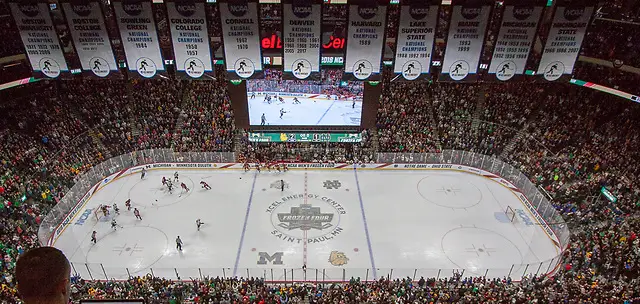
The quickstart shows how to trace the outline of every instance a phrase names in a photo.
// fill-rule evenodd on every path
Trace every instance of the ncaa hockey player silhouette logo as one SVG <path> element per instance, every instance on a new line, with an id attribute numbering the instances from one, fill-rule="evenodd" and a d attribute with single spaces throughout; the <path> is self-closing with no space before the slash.
<path id="1" fill-rule="evenodd" d="M 466 61 L 462 60 L 456 60 L 449 68 L 449 74 L 450 78 L 457 81 L 457 80 L 461 80 L 465 78 L 469 73 L 469 65 Z"/>
<path id="2" fill-rule="evenodd" d="M 555 61 L 550 63 L 545 67 L 544 74 L 544 78 L 549 81 L 554 81 L 560 78 L 563 74 L 565 70 L 565 67 L 563 63 L 559 61 Z"/>
<path id="3" fill-rule="evenodd" d="M 235 62 L 234 67 L 237 75 L 242 78 L 247 78 L 251 77 L 254 73 L 255 71 L 255 67 L 253 63 L 250 59 L 246 58 L 240 58 Z"/>
<path id="4" fill-rule="evenodd" d="M 296 78 L 300 79 L 304 79 L 308 78 L 311 74 L 311 64 L 308 60 L 304 59 L 301 58 L 294 61 L 291 68 L 292 69 L 292 73 Z"/>
<path id="5" fill-rule="evenodd" d="M 204 63 L 199 59 L 194 57 L 190 57 L 185 61 L 184 66 L 184 70 L 187 75 L 193 78 L 199 78 L 203 75 L 205 70 Z"/>
<path id="6" fill-rule="evenodd" d="M 516 67 L 516 63 L 510 60 L 506 60 L 508 61 L 504 61 L 498 65 L 496 72 L 496 78 L 502 81 L 505 81 L 510 79 L 515 75 Z"/>
<path id="7" fill-rule="evenodd" d="M 418 78 L 421 74 L 422 72 L 422 66 L 419 61 L 414 60 L 410 60 L 406 62 L 405 63 L 402 68 L 402 76 L 407 80 L 414 80 Z"/>
<path id="8" fill-rule="evenodd" d="M 362 80 L 369 78 L 373 71 L 373 67 L 371 63 L 366 60 L 362 59 L 357 61 L 356 61 L 353 67 L 353 74 L 355 78 Z"/>
<path id="9" fill-rule="evenodd" d="M 107 61 L 104 59 L 100 57 L 94 57 L 92 58 L 91 58 L 89 63 L 91 70 L 96 76 L 101 77 L 105 77 L 109 75 L 110 71 L 110 67 Z"/>
<path id="10" fill-rule="evenodd" d="M 156 64 L 150 58 L 144 57 L 140 57 L 136 62 L 136 66 L 135 66 L 138 72 L 142 77 L 149 78 L 154 77 L 157 71 L 157 69 Z"/>
<path id="11" fill-rule="evenodd" d="M 39 62 L 40 71 L 46 76 L 51 78 L 55 78 L 59 76 L 61 71 L 60 72 L 60 67 L 56 60 L 53 59 L 48 57 L 43 57 Z"/>

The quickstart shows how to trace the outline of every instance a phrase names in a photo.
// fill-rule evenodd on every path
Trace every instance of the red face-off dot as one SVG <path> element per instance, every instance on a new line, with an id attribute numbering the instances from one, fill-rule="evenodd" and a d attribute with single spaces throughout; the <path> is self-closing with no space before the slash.
<path id="1" fill-rule="evenodd" d="M 357 248 L 352 249 L 355 251 L 353 252 L 357 252 L 360 250 Z"/>
<path id="2" fill-rule="evenodd" d="M 252 248 L 251 251 L 254 252 L 256 251 L 256 248 Z"/>

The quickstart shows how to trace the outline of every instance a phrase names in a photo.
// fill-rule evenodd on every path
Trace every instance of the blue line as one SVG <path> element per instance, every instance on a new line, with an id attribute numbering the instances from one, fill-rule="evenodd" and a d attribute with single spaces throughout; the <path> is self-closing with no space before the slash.
<path id="1" fill-rule="evenodd" d="M 372 249 L 368 226 L 365 213 L 364 208 L 359 182 L 357 172 L 356 166 L 354 163 L 354 173 L 358 195 L 364 227 L 367 243 L 370 259 L 373 275 L 373 280 L 377 280 L 376 268 Z"/>
<path id="2" fill-rule="evenodd" d="M 233 277 L 235 277 L 237 272 L 240 256 L 245 235 L 248 222 L 248 219 L 252 203 L 252 200 L 256 182 L 257 178 L 257 172 L 258 174 L 257 170 L 254 174 L 254 177 L 247 207 L 245 217 L 242 231 L 239 246 L 237 252 L 233 273 Z"/>
<path id="3" fill-rule="evenodd" d="M 333 106 L 337 100 L 334 99 L 334 101 L 332 103 L 320 118 L 315 125 L 318 125 L 322 120 L 328 112 Z"/>

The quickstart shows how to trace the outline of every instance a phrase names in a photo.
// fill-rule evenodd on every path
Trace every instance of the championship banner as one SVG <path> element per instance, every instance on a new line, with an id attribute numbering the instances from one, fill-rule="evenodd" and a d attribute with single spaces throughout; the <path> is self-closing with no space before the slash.
<path id="1" fill-rule="evenodd" d="M 165 70 L 163 59 L 160 50 L 157 32 L 150 1 L 138 0 L 114 0 L 113 5 L 126 57 L 128 69 L 130 71 L 136 71 L 141 77 L 148 78 L 154 77 L 158 72 Z"/>
<path id="2" fill-rule="evenodd" d="M 386 13 L 387 9 L 386 5 L 378 5 L 376 1 L 366 0 L 349 1 L 349 14 L 346 55 L 345 62 L 345 75 L 347 79 L 352 78 L 359 80 L 366 80 L 375 74 L 375 80 L 379 79 L 384 41 L 384 33 L 386 22 Z"/>
<path id="3" fill-rule="evenodd" d="M 579 54 L 586 30 L 594 10 L 593 4 L 577 3 L 564 1 L 558 4 L 550 28 L 543 53 L 539 64 L 537 74 L 542 76 L 549 81 L 554 81 L 560 78 L 564 75 L 570 75 Z"/>
<path id="4" fill-rule="evenodd" d="M 445 55 L 440 76 L 440 80 L 467 81 L 475 81 L 477 78 L 477 71 L 482 50 L 487 27 L 493 1 L 487 0 L 483 1 L 477 0 L 462 0 L 458 1 L 454 1 L 446 46 Z"/>
<path id="5" fill-rule="evenodd" d="M 213 68 L 210 47 L 205 11 L 204 2 L 195 0 L 176 0 L 167 2 L 167 10 L 169 21 L 176 67 L 176 72 L 192 78 L 200 78 L 207 72 L 212 72 Z"/>
<path id="6" fill-rule="evenodd" d="M 400 75 L 406 80 L 412 81 L 425 76 L 429 74 L 438 14 L 439 0 L 431 1 L 431 5 L 428 1 L 418 0 L 406 1 L 408 5 L 402 5 L 400 11 L 400 16 L 396 44 L 396 48 L 394 66 L 394 72 L 397 76 Z"/>
<path id="7" fill-rule="evenodd" d="M 287 0 L 282 3 L 283 29 L 283 48 L 284 52 L 283 57 L 284 73 L 291 73 L 296 79 L 305 79 L 315 73 L 318 74 L 320 70 L 320 62 L 322 5 L 322 1 L 302 0 Z"/>
<path id="8" fill-rule="evenodd" d="M 260 35 L 258 21 L 258 7 L 257 0 L 220 0 L 219 7 L 224 45 L 225 63 L 229 78 L 242 79 L 259 76 L 255 72 L 262 72 L 262 58 L 260 44 Z"/>
<path id="9" fill-rule="evenodd" d="M 495 46 L 489 68 L 489 73 L 491 79 L 497 79 L 501 81 L 506 81 L 517 75 L 523 75 L 529 54 L 531 50 L 546 0 L 528 1 L 513 0 L 505 2 L 505 8 L 498 36 L 496 40 Z"/>
<path id="10" fill-rule="evenodd" d="M 38 78 L 45 76 L 51 78 L 56 78 L 63 72 L 68 71 L 68 67 L 56 32 L 52 23 L 51 17 L 49 13 L 49 6 L 47 2 L 39 2 L 35 0 L 29 1 L 10 2 L 9 4 L 32 68 L 34 72 L 34 76 Z"/>
<path id="11" fill-rule="evenodd" d="M 118 71 L 118 67 L 114 55 L 110 40 L 106 29 L 104 20 L 99 2 L 95 1 L 66 1 L 61 4 L 66 17 L 76 51 L 80 60 L 83 73 L 100 77 L 106 77 L 113 71 Z"/>

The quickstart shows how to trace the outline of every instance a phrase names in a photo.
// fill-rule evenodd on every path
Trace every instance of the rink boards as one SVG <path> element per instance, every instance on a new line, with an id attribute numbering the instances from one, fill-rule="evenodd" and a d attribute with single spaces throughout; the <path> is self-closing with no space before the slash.
<path id="1" fill-rule="evenodd" d="M 346 164 L 324 164 L 310 163 L 288 164 L 291 173 L 278 174 L 272 169 L 273 172 L 269 173 L 264 168 L 261 174 L 255 174 L 255 170 L 253 167 L 251 172 L 243 173 L 242 164 L 238 163 L 158 163 L 138 166 L 116 172 L 105 178 L 99 183 L 95 185 L 91 188 L 58 226 L 49 241 L 48 245 L 67 246 L 74 246 L 77 244 L 70 244 L 66 245 L 56 244 L 57 240 L 64 236 L 65 230 L 79 221 L 79 217 L 86 216 L 89 206 L 97 204 L 91 201 L 97 197 L 101 199 L 104 196 L 110 196 L 102 192 L 106 190 L 108 193 L 115 191 L 109 187 L 114 184 L 121 189 L 129 187 L 118 184 L 124 183 L 126 179 L 136 183 L 139 180 L 140 172 L 144 167 L 149 171 L 147 179 L 152 179 L 148 181 L 156 187 L 159 182 L 161 175 L 172 176 L 173 172 L 177 171 L 186 179 L 190 177 L 195 180 L 189 186 L 194 191 L 199 191 L 202 189 L 198 189 L 196 177 L 200 178 L 211 177 L 215 180 L 223 181 L 217 177 L 215 172 L 226 173 L 219 176 L 229 180 L 231 176 L 239 177 L 237 176 L 253 178 L 253 185 L 249 187 L 251 181 L 243 181 L 245 184 L 244 192 L 252 191 L 249 200 L 249 205 L 246 210 L 246 216 L 244 210 L 236 210 L 237 217 L 237 221 L 242 221 L 240 214 L 245 215 L 244 222 L 244 226 L 238 226 L 235 228 L 227 228 L 234 231 L 242 231 L 242 237 L 240 237 L 241 248 L 243 243 L 247 244 L 254 243 L 254 245 L 247 245 L 243 250 L 239 249 L 235 261 L 235 265 L 226 265 L 235 267 L 233 269 L 248 267 L 246 261 L 253 259 L 255 255 L 260 255 L 258 261 L 269 263 L 272 267 L 273 260 L 278 261 L 278 256 L 273 255 L 280 252 L 286 256 L 292 254 L 304 256 L 305 261 L 307 257 L 307 250 L 309 250 L 309 256 L 316 254 L 327 256 L 334 254 L 334 250 L 326 251 L 332 247 L 349 244 L 355 247 L 351 249 L 355 252 L 337 251 L 335 253 L 346 254 L 352 258 L 350 264 L 342 266 L 339 265 L 335 267 L 354 267 L 358 268 L 385 267 L 398 267 L 398 265 L 409 265 L 411 263 L 394 265 L 397 256 L 417 253 L 410 253 L 417 249 L 412 247 L 401 249 L 404 251 L 393 254 L 388 254 L 380 253 L 381 249 L 375 250 L 378 261 L 375 265 L 371 247 L 376 248 L 376 244 L 372 245 L 369 239 L 369 231 L 374 231 L 374 240 L 389 239 L 396 238 L 392 235 L 386 235 L 378 228 L 378 224 L 390 218 L 391 222 L 386 223 L 385 225 L 396 223 L 401 226 L 402 219 L 403 215 L 388 216 L 388 211 L 383 210 L 378 207 L 372 207 L 373 205 L 380 206 L 395 199 L 395 190 L 401 196 L 408 192 L 412 191 L 408 185 L 406 189 L 401 185 L 394 187 L 389 187 L 384 191 L 389 193 L 371 196 L 371 194 L 387 186 L 388 183 L 393 183 L 387 179 L 404 179 L 415 176 L 424 179 L 428 178 L 429 183 L 414 182 L 411 187 L 417 188 L 418 192 L 422 191 L 428 193 L 425 200 L 434 199 L 433 197 L 437 196 L 442 199 L 449 195 L 455 196 L 457 194 L 450 191 L 457 192 L 458 197 L 464 197 L 464 192 L 469 190 L 464 186 L 457 189 L 445 190 L 443 185 L 442 189 L 429 186 L 429 184 L 442 186 L 445 180 L 450 180 L 454 183 L 459 179 L 471 179 L 472 182 L 484 187 L 483 182 L 476 182 L 483 180 L 490 185 L 495 185 L 499 188 L 505 189 L 509 194 L 502 195 L 500 199 L 493 198 L 499 200 L 509 200 L 509 205 L 512 205 L 511 201 L 517 202 L 523 206 L 522 211 L 529 214 L 522 218 L 530 218 L 534 224 L 524 228 L 518 228 L 520 235 L 524 234 L 523 238 L 535 244 L 540 248 L 540 244 L 545 243 L 537 235 L 537 231 L 541 231 L 540 235 L 544 235 L 548 243 L 553 244 L 549 249 L 532 249 L 531 247 L 523 249 L 523 244 L 516 245 L 517 250 L 547 251 L 551 252 L 547 258 L 540 257 L 541 260 L 551 258 L 558 254 L 562 249 L 554 233 L 530 203 L 524 194 L 508 181 L 489 172 L 475 168 L 461 165 L 443 164 L 364 164 L 360 165 Z M 295 218 L 293 214 L 293 210 L 298 207 L 291 205 L 286 205 L 291 202 L 300 203 L 303 197 L 306 205 L 308 199 L 310 204 L 326 204 L 336 210 L 331 211 L 335 214 L 331 220 L 332 215 L 326 213 L 324 208 L 316 217 L 322 221 L 324 216 L 327 222 L 322 225 L 332 226 L 336 228 L 327 233 L 315 234 L 313 229 L 307 232 L 310 234 L 304 236 L 305 241 L 301 242 L 301 234 L 297 236 L 288 235 L 286 232 L 295 230 Z M 433 221 L 438 218 L 447 218 L 447 214 L 451 214 L 450 221 L 462 223 L 459 228 L 454 228 L 446 233 L 440 233 L 445 235 L 439 242 L 441 242 L 442 250 L 446 251 L 445 247 L 458 246 L 457 244 L 446 244 L 446 235 L 453 235 L 466 231 L 464 235 L 472 235 L 477 234 L 479 238 L 487 237 L 495 239 L 501 236 L 490 235 L 492 230 L 498 231 L 501 229 L 493 229 L 494 224 L 489 224 L 489 229 L 484 229 L 480 225 L 472 227 L 464 227 L 467 222 L 471 223 L 474 215 L 472 213 L 469 221 L 462 219 L 460 212 L 464 209 L 457 209 L 453 208 L 449 213 L 434 214 L 435 218 L 428 221 Z M 281 227 L 273 226 L 275 229 L 272 228 L 271 224 L 279 221 L 275 214 L 278 212 L 272 212 L 270 221 L 265 221 L 264 223 L 247 220 L 250 214 L 255 218 L 255 214 L 268 213 L 278 208 Z M 72 252 L 85 252 L 85 258 L 88 257 L 95 248 L 87 247 L 86 240 L 82 240 L 82 233 L 74 232 L 75 236 L 78 240 L 77 246 L 84 246 L 78 250 Z M 287 192 L 280 197 L 278 189 L 274 189 L 273 183 L 277 183 L 279 177 L 285 178 L 288 187 Z M 259 231 L 267 231 L 272 230 L 270 234 L 272 238 L 271 241 L 283 242 L 281 243 L 268 244 L 259 240 L 268 237 L 260 233 L 256 234 Z M 335 189 L 331 191 L 331 181 L 342 180 L 343 186 L 340 190 L 349 192 L 337 192 Z M 535 253 L 524 252 L 526 262 L 535 261 L 537 257 Z M 438 211 L 440 207 L 434 207 L 432 206 L 420 212 L 428 214 Z M 367 247 L 371 256 L 370 263 L 367 259 L 361 258 L 353 258 L 353 256 L 359 256 L 367 253 Z M 371 218 L 369 221 L 374 223 L 373 228 L 370 223 L 367 229 L 367 220 L 365 214 L 365 206 L 362 205 L 364 200 L 364 205 L 369 206 L 366 213 Z M 343 218 L 341 223 L 336 215 L 340 215 L 341 212 L 348 212 L 348 218 Z M 276 202 L 266 208 L 256 207 L 268 201 L 272 201 Z M 331 240 L 332 237 L 338 235 L 343 240 L 349 240 L 343 243 Z M 243 198 L 238 201 L 236 205 L 243 204 L 241 207 L 244 208 L 247 200 Z M 139 197 L 152 196 L 151 192 L 158 190 L 143 190 L 149 192 L 146 194 L 140 194 Z M 398 247 L 397 244 L 390 244 L 388 243 L 384 246 L 378 245 L 378 248 L 391 247 Z M 411 209 L 415 207 L 414 205 L 406 205 L 402 210 L 410 209 L 406 211 L 412 213 Z M 282 216 L 282 210 L 291 210 L 287 218 Z M 318 268 L 318 262 L 310 261 L 308 266 Z M 151 211 L 143 211 L 143 216 L 146 222 L 150 219 L 146 217 Z M 383 196 L 387 195 L 385 200 L 376 201 L 376 196 Z M 402 200 L 415 200 L 415 197 L 408 195 Z M 268 247 L 270 246 L 277 246 L 262 252 L 260 247 Z M 167 249 L 158 248 L 154 249 L 147 248 L 146 250 L 166 251 Z M 210 206 L 205 204 L 202 213 L 211 212 L 206 210 Z M 506 244 L 512 236 L 499 241 Z M 132 187 L 129 191 L 130 195 L 137 195 Z M 429 225 L 413 227 L 419 230 L 423 229 Z M 209 182 L 214 188 L 218 187 L 217 182 Z M 123 202 L 123 198 L 116 198 L 119 205 Z M 171 235 L 174 232 L 170 230 L 162 232 Z M 297 264 L 296 268 L 299 268 L 302 263 L 302 258 Z M 230 238 L 227 243 L 238 242 Z M 449 221 L 444 221 L 442 226 L 448 225 Z M 169 235 L 167 243 L 173 243 Z M 456 254 L 451 254 L 454 258 L 449 257 L 449 260 L 455 259 Z M 358 184 L 358 176 L 360 177 L 362 185 Z M 357 204 L 351 205 L 360 200 L 360 208 Z M 489 192 L 485 191 L 485 202 Z M 106 227 L 107 223 L 100 223 L 98 224 Z M 443 253 L 436 253 L 441 259 Z M 537 255 L 544 255 L 544 252 L 538 252 Z M 230 184 L 225 187 L 237 187 Z M 403 243 L 412 243 L 410 239 Z M 437 243 L 436 238 L 430 242 Z M 260 200 L 255 197 L 266 197 Z M 93 262 L 95 262 L 96 256 L 94 253 Z M 165 198 L 175 200 L 177 196 L 172 198 Z M 142 234 L 142 228 L 137 228 Z M 461 249 L 456 247 L 458 251 L 468 249 Z M 514 251 L 509 254 L 513 255 L 517 252 Z M 288 189 L 299 189 L 299 191 L 291 190 Z M 238 205 L 232 208 L 241 208 Z M 423 207 L 418 206 L 416 211 Z M 427 177 L 422 178 L 422 175 L 427 175 Z M 199 198 L 196 200 L 202 200 L 205 198 Z M 355 229 L 353 225 L 360 227 Z M 255 245 L 257 239 L 259 245 Z M 464 204 L 464 202 L 456 203 L 457 204 Z M 328 188 L 326 182 L 330 183 Z M 308 187 L 307 180 L 310 180 Z M 433 194 L 439 191 L 442 193 Z M 234 259 L 227 259 L 228 262 Z M 464 261 L 457 264 L 464 264 Z M 242 192 L 238 192 L 237 197 Z M 465 197 L 468 201 L 470 197 Z M 125 207 L 121 205 L 121 210 Z M 189 219 L 190 224 L 193 219 Z M 484 219 L 482 221 L 486 222 L 488 220 Z M 74 226 L 74 230 L 79 228 Z M 501 265 L 495 265 L 494 267 L 498 267 Z M 127 226 L 126 221 L 123 225 Z M 321 186 L 324 182 L 324 188 Z M 285 201 L 290 199 L 289 203 Z M 401 230 L 396 233 L 402 233 Z M 221 230 L 227 229 L 222 227 Z M 541 269 L 545 270 L 546 266 Z M 381 177 L 378 175 L 386 175 Z M 253 207 L 251 206 L 253 199 Z M 135 229 L 132 233 L 136 233 Z M 465 211 L 468 211 L 465 206 Z M 354 219 L 359 219 L 354 222 Z M 131 222 L 132 226 L 135 223 Z M 209 172 L 213 174 L 206 174 Z M 495 189 L 492 191 L 499 191 Z M 200 195 L 196 193 L 193 195 Z M 364 230 L 362 227 L 364 223 Z M 211 240 L 206 239 L 207 242 Z M 76 263 L 78 261 L 76 256 Z M 376 219 L 377 216 L 381 217 Z M 468 178 L 463 176 L 469 176 Z M 372 203 L 376 204 L 368 205 Z M 440 228 L 434 229 L 439 230 Z"/>

